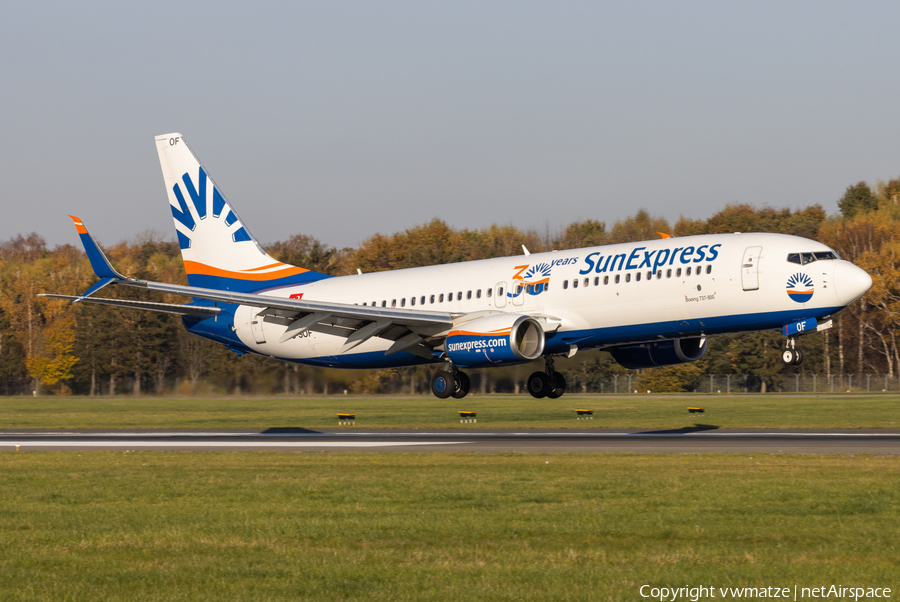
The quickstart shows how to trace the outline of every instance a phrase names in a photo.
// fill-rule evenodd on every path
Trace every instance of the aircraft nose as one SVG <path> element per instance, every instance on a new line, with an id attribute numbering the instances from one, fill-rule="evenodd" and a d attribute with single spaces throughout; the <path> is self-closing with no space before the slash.
<path id="1" fill-rule="evenodd" d="M 841 261 L 835 266 L 834 275 L 834 284 L 839 302 L 843 305 L 848 305 L 866 293 L 871 287 L 873 282 L 871 276 L 865 271 L 849 262 Z"/>

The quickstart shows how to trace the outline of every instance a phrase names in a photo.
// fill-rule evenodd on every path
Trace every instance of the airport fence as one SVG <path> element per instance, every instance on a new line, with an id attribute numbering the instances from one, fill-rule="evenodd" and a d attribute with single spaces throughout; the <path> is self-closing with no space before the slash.
<path id="1" fill-rule="evenodd" d="M 765 391 L 771 393 L 808 393 L 818 394 L 900 392 L 900 377 L 874 374 L 788 375 L 777 376 L 766 381 L 766 387 L 763 386 L 763 379 L 755 375 L 727 374 L 708 374 L 697 378 L 692 384 L 683 389 L 688 392 L 715 394 L 757 393 Z M 577 378 L 568 386 L 571 392 L 614 394 L 668 392 L 648 390 L 641 386 L 638 374 L 626 374 L 605 376 L 588 382 L 579 382 Z"/>

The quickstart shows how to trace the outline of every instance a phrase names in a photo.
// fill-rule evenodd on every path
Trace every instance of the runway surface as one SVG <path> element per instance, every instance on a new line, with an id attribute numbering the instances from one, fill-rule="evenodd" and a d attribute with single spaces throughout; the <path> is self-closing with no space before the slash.
<path id="1" fill-rule="evenodd" d="M 133 451 L 239 451 L 334 452 L 360 451 L 373 452 L 591 452 L 676 453 L 717 453 L 900 454 L 900 430 L 729 430 L 688 428 L 675 430 L 647 431 L 615 429 L 568 430 L 483 430 L 469 429 L 418 431 L 272 429 L 265 431 L 165 431 L 161 430 L 107 431 L 76 430 L 70 431 L 0 430 L 0 451 L 100 450 Z"/>

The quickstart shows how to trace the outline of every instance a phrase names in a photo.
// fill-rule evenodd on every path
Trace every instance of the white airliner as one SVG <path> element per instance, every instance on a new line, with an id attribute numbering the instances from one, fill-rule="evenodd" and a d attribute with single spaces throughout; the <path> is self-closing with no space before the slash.
<path id="1" fill-rule="evenodd" d="M 831 328 L 831 317 L 870 289 L 872 278 L 821 243 L 794 236 L 760 233 L 738 233 L 683 237 L 532 254 L 501 258 L 383 272 L 334 277 L 279 262 L 264 251 L 178 133 L 155 138 L 189 286 L 144 281 L 126 277 L 112 267 L 79 218 L 72 218 L 99 281 L 81 296 L 47 295 L 65 299 L 179 314 L 189 332 L 212 339 L 239 353 L 253 353 L 308 365 L 350 368 L 384 368 L 436 363 L 444 367 L 432 377 L 431 389 L 438 398 L 466 396 L 470 380 L 461 369 L 520 364 L 544 358 L 545 367 L 529 376 L 526 387 L 532 396 L 558 398 L 566 389 L 565 377 L 554 369 L 554 358 L 588 350 L 606 349 L 623 366 L 634 369 L 678 364 L 698 360 L 707 352 L 707 336 L 781 328 L 786 338 L 783 361 L 798 365 L 804 356 L 794 341 L 799 334 Z M 183 305 L 91 297 L 109 283 L 192 297 Z"/>

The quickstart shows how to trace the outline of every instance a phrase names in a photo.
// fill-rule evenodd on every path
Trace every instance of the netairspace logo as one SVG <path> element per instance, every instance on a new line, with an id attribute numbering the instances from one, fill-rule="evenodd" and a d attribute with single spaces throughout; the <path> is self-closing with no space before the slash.
<path id="1" fill-rule="evenodd" d="M 480 350 L 492 347 L 507 347 L 507 340 L 504 338 L 493 338 L 489 339 L 478 339 L 469 341 L 450 343 L 447 350 L 451 352 L 463 351 L 468 352 L 474 350 Z"/>
<path id="2" fill-rule="evenodd" d="M 641 597 L 666 602 L 674 602 L 678 600 L 689 600 L 693 602 L 708 598 L 720 598 L 727 600 L 750 598 L 778 598 L 795 600 L 812 599 L 858 600 L 868 598 L 891 598 L 891 588 L 871 587 L 846 587 L 839 585 L 812 587 L 802 587 L 795 585 L 791 587 L 732 587 L 720 588 L 712 586 L 657 587 L 643 584 L 639 591 Z"/>

